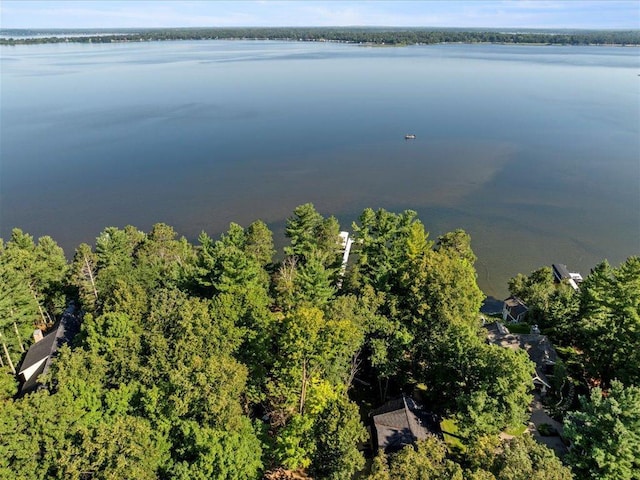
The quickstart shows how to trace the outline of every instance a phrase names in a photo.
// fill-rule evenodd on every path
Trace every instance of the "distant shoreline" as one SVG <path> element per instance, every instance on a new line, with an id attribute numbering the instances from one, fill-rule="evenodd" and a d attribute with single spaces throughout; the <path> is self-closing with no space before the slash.
<path id="1" fill-rule="evenodd" d="M 202 40 L 266 40 L 308 42 L 324 42 L 341 43 L 371 46 L 398 46 L 444 44 L 489 44 L 601 46 L 640 46 L 640 30 L 562 30 L 558 31 L 520 30 L 509 31 L 493 29 L 481 30 L 442 29 L 438 30 L 422 28 L 405 29 L 395 28 L 319 28 L 180 28 L 158 29 L 65 30 L 43 29 L 8 29 L 0 30 L 0 45 L 24 45 L 66 43 L 119 43 L 161 41 Z"/>

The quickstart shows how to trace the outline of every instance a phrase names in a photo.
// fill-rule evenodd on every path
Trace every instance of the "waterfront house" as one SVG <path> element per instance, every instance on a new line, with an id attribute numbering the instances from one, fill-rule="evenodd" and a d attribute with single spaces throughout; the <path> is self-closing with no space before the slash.
<path id="1" fill-rule="evenodd" d="M 52 327 L 46 335 L 43 336 L 38 329 L 34 335 L 36 342 L 30 347 L 20 365 L 18 372 L 18 378 L 20 385 L 18 394 L 21 396 L 37 390 L 40 385 L 37 378 L 48 371 L 56 351 L 63 345 L 70 342 L 79 330 L 79 320 L 75 313 L 75 308 L 72 304 L 66 310 L 59 321 Z"/>
<path id="2" fill-rule="evenodd" d="M 567 282 L 575 291 L 578 291 L 579 285 L 583 280 L 583 279 L 580 273 L 570 272 L 565 264 L 553 264 L 552 268 L 554 279 L 557 283 Z"/>
<path id="3" fill-rule="evenodd" d="M 518 323 L 523 322 L 528 311 L 528 307 L 526 306 L 524 302 L 515 296 L 511 296 L 504 301 L 502 313 L 503 321 L 513 323 Z"/>
<path id="4" fill-rule="evenodd" d="M 522 349 L 526 351 L 530 359 L 536 366 L 533 382 L 535 387 L 544 395 L 551 387 L 550 379 L 547 377 L 553 374 L 553 368 L 557 360 L 557 354 L 552 344 L 549 340 L 547 336 L 537 333 L 525 334 L 512 334 L 502 325 L 498 322 L 486 326 L 488 342 L 505 348 Z"/>

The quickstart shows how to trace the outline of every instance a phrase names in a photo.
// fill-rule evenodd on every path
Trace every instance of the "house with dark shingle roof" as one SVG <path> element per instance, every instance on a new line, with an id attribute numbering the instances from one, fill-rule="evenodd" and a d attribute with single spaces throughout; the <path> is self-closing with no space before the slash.
<path id="1" fill-rule="evenodd" d="M 432 436 L 442 437 L 438 417 L 432 413 L 426 411 L 421 407 L 410 397 L 405 396 L 388 402 L 380 408 L 373 410 L 370 414 L 373 420 L 374 434 L 372 435 L 376 448 L 389 452 L 393 452 L 422 439 Z"/>
<path id="2" fill-rule="evenodd" d="M 580 273 L 569 272 L 567 266 L 563 264 L 552 264 L 552 271 L 554 276 L 554 280 L 558 283 L 567 282 L 575 291 L 579 291 L 579 285 L 583 280 L 583 279 Z"/>
<path id="3" fill-rule="evenodd" d="M 78 331 L 80 326 L 79 319 L 75 313 L 75 306 L 72 304 L 66 309 L 61 318 L 44 337 L 35 343 L 30 347 L 20 365 L 18 372 L 18 377 L 20 384 L 18 395 L 22 396 L 26 394 L 37 390 L 40 385 L 37 380 L 39 376 L 47 372 L 50 366 L 56 351 L 63 345 L 70 342 Z"/>
<path id="4" fill-rule="evenodd" d="M 547 376 L 553 374 L 553 368 L 557 360 L 557 354 L 552 344 L 549 340 L 547 336 L 537 333 L 525 334 L 512 334 L 502 325 L 498 322 L 486 326 L 488 342 L 506 348 L 510 348 L 515 350 L 522 349 L 526 351 L 531 361 L 535 363 L 536 367 L 535 374 L 533 381 L 535 386 L 540 389 L 543 394 L 551 387 L 550 381 Z"/>
<path id="5" fill-rule="evenodd" d="M 515 296 L 511 296 L 505 300 L 503 306 L 502 317 L 505 322 L 518 323 L 523 322 L 528 311 L 528 308 L 522 300 Z"/>

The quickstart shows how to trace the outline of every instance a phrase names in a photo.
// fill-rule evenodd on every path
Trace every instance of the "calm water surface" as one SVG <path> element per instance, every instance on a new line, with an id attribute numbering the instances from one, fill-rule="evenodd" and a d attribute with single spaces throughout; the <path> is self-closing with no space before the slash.
<path id="1" fill-rule="evenodd" d="M 203 230 L 218 236 L 232 220 L 244 225 L 261 217 L 281 235 L 283 221 L 297 204 L 312 201 L 323 214 L 336 214 L 346 228 L 364 208 L 416 209 L 433 237 L 455 228 L 465 228 L 472 236 L 481 287 L 489 295 L 504 296 L 508 277 L 557 261 L 585 273 L 604 257 L 615 264 L 640 251 L 640 62 L 637 48 L 452 45 L 375 48 L 336 44 L 240 41 L 203 41 L 102 45 L 47 45 L 4 47 L 0 50 L 1 92 L 0 236 L 6 239 L 15 225 L 36 236 L 52 235 L 70 256 L 79 242 L 91 242 L 105 226 L 132 224 L 147 231 L 154 222 L 164 221 L 192 240 Z M 417 134 L 416 141 L 404 141 L 405 133 Z"/>

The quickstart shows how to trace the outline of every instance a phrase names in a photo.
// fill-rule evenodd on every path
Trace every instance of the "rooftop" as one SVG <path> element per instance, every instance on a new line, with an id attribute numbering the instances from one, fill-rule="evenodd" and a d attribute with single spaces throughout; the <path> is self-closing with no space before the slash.
<path id="1" fill-rule="evenodd" d="M 582 282 L 583 279 L 580 273 L 570 272 L 565 264 L 553 264 L 552 267 L 554 277 L 557 282 L 567 281 L 572 288 L 577 291 L 579 288 L 578 284 Z"/>
<path id="2" fill-rule="evenodd" d="M 58 348 L 65 344 L 70 342 L 78 331 L 80 326 L 79 319 L 75 314 L 75 305 L 70 305 L 65 311 L 59 321 L 51 328 L 50 332 L 39 341 L 31 346 L 25 356 L 19 368 L 19 375 L 23 376 L 19 392 L 19 395 L 23 395 L 37 389 L 38 385 L 37 379 L 39 375 L 47 372 Z M 24 373 L 28 374 L 28 378 L 23 378 L 27 375 Z"/>
<path id="3" fill-rule="evenodd" d="M 484 327 L 488 330 L 487 338 L 490 343 L 506 348 L 510 348 L 515 350 L 522 349 L 526 351 L 530 358 L 536 365 L 536 373 L 538 378 L 549 387 L 549 381 L 546 376 L 546 371 L 557 362 L 557 354 L 552 344 L 549 340 L 547 336 L 539 334 L 512 334 L 499 322 L 495 322 Z"/>
<path id="4" fill-rule="evenodd" d="M 403 397 L 389 402 L 377 409 L 371 412 L 376 433 L 377 447 L 388 451 L 394 451 L 413 443 L 417 440 L 424 439 L 431 435 L 441 435 L 439 424 L 437 416 L 422 409 L 411 397 Z"/>
<path id="5" fill-rule="evenodd" d="M 513 319 L 518 319 L 518 317 L 522 315 L 528 311 L 528 308 L 524 302 L 517 297 L 511 296 L 504 301 L 504 307 L 509 314 Z"/>

